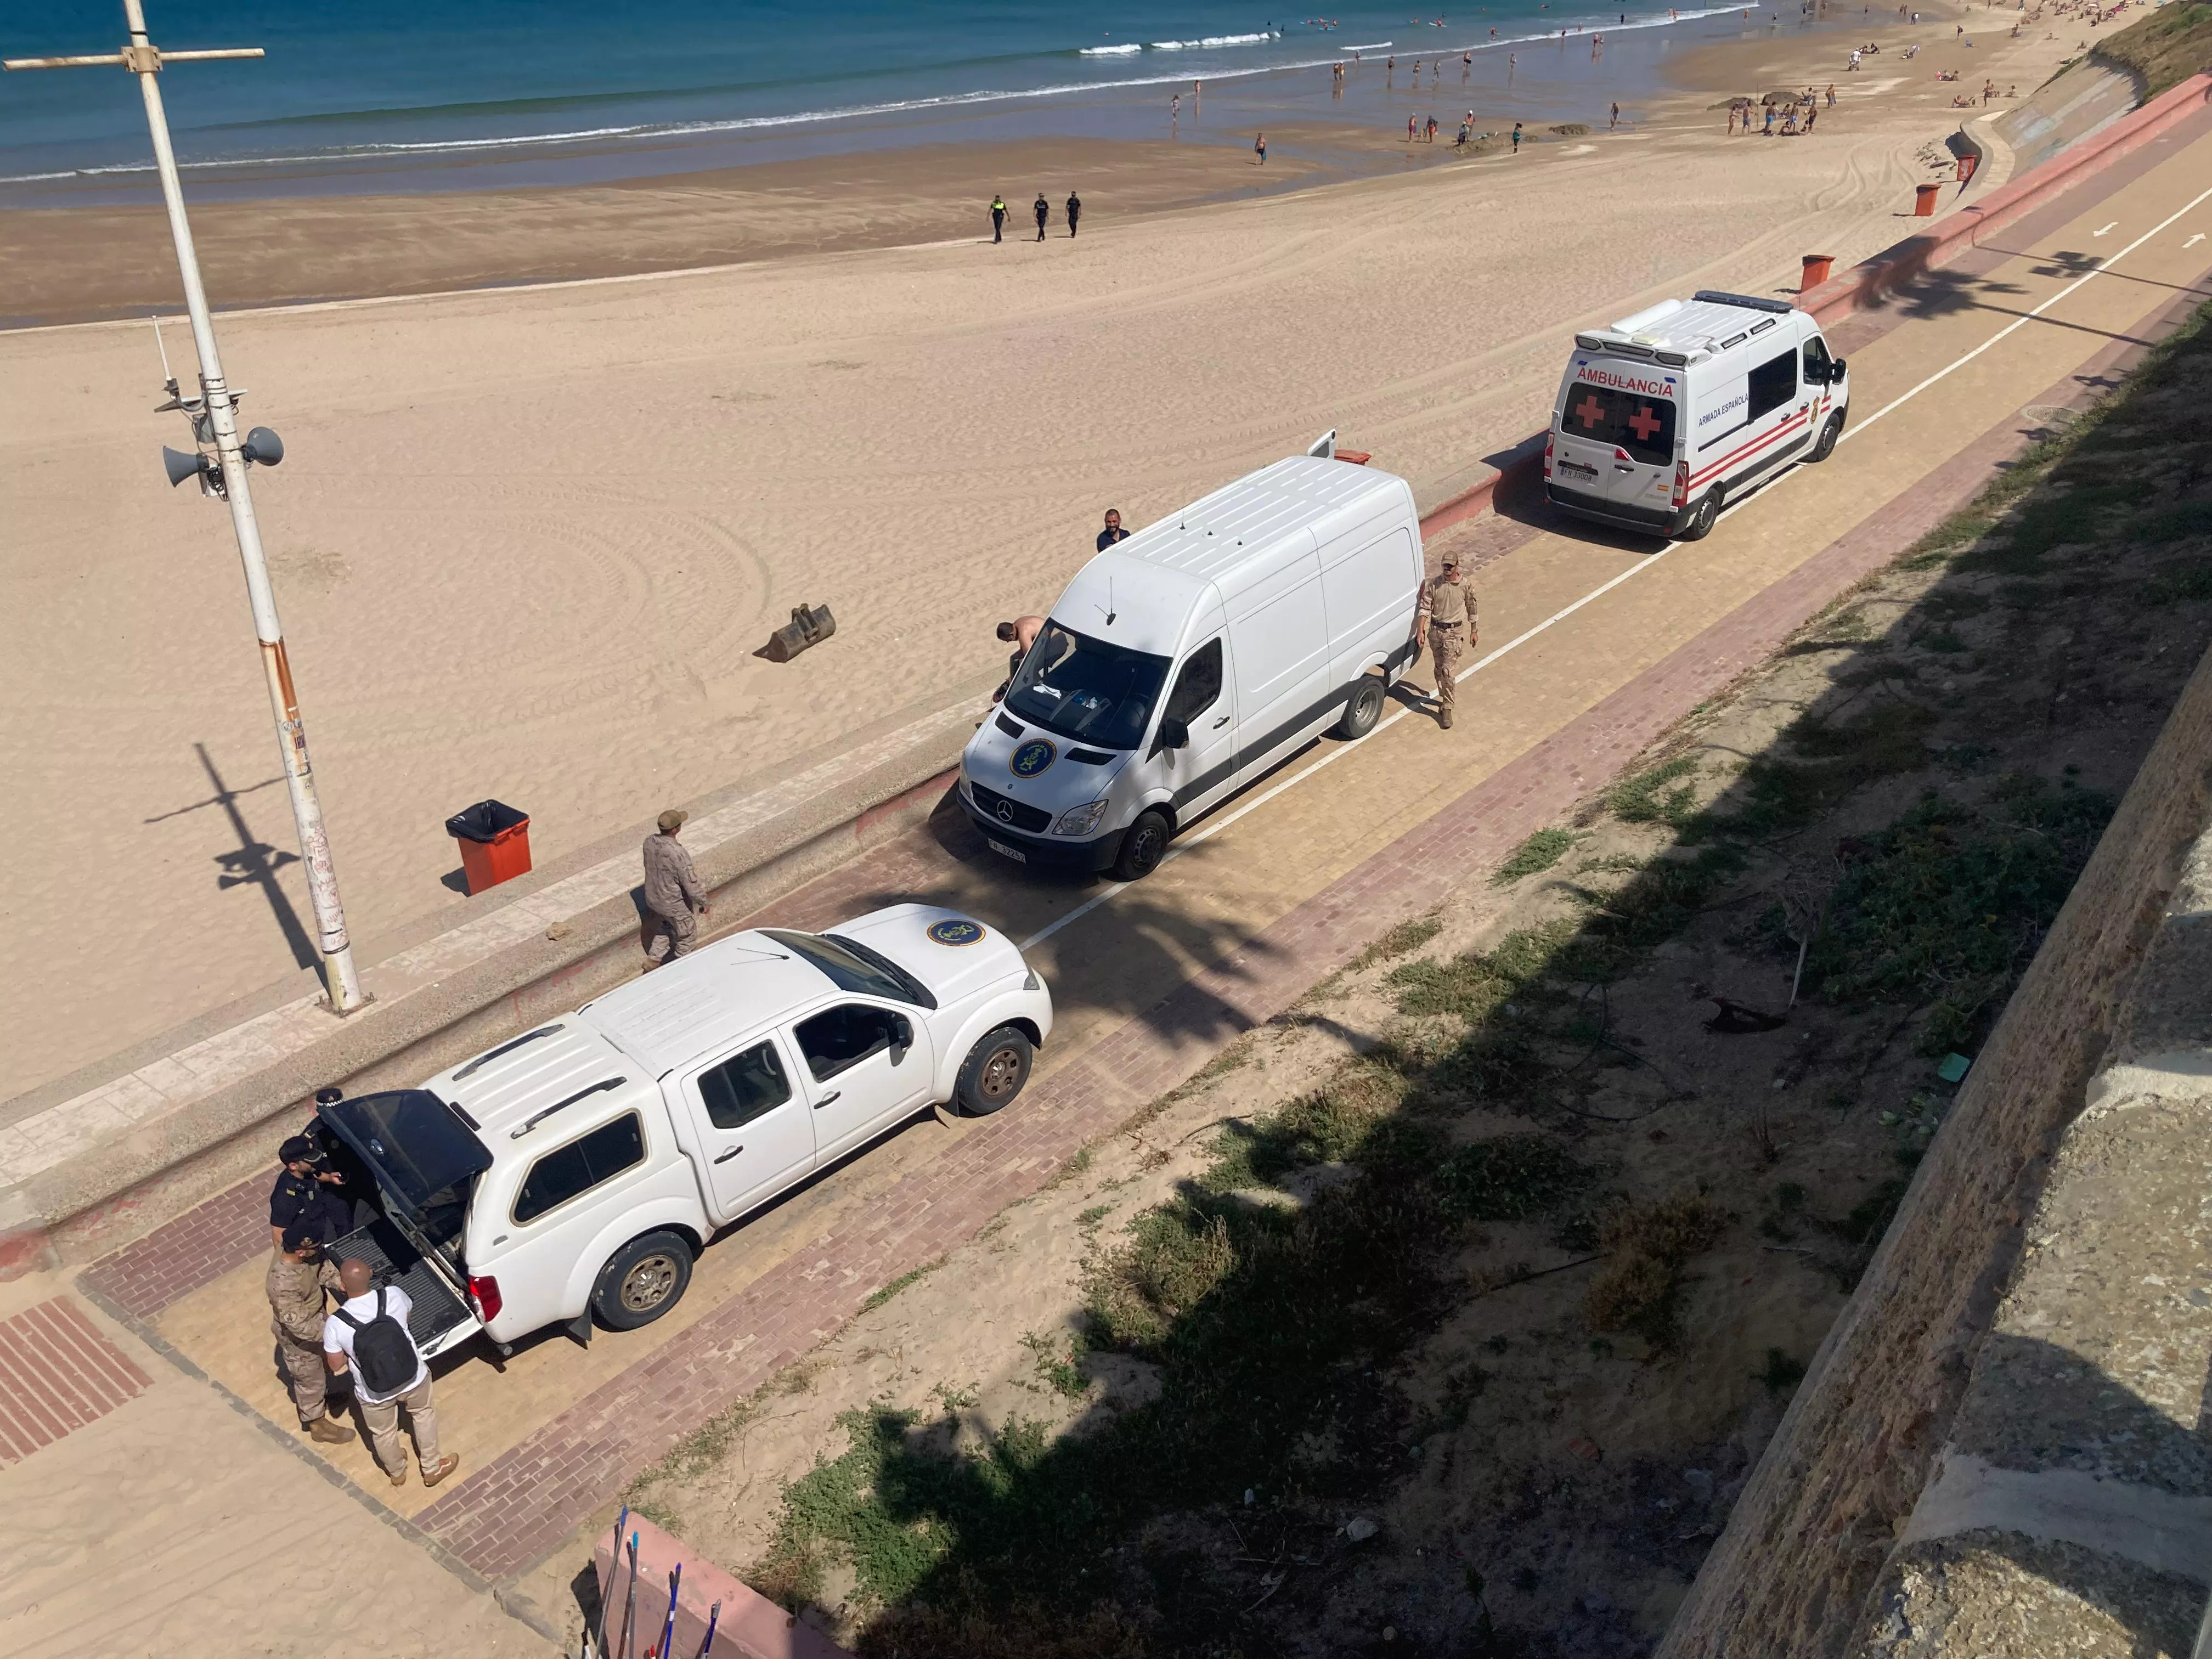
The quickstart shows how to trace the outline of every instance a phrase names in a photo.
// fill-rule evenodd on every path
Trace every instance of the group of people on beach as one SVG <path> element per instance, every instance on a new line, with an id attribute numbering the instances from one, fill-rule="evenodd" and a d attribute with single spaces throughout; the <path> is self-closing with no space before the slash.
<path id="1" fill-rule="evenodd" d="M 1010 210 L 1002 196 L 994 194 L 988 210 L 994 230 L 994 244 L 1003 241 L 1003 232 Z M 1036 241 L 1044 241 L 1051 211 L 1050 203 L 1041 190 L 1032 205 L 1037 232 Z M 1065 214 L 1070 238 L 1076 237 L 1083 205 L 1077 192 L 1072 190 L 1065 204 Z"/>
<path id="2" fill-rule="evenodd" d="M 1757 112 L 1763 104 L 1764 116 L 1756 129 L 1764 136 L 1798 136 L 1812 132 L 1821 109 L 1821 94 L 1808 85 L 1802 94 L 1790 100 L 1773 94 L 1756 105 L 1750 98 L 1732 99 L 1728 110 L 1728 136 L 1747 136 L 1753 131 Z M 1837 102 L 1837 91 L 1832 82 L 1825 89 L 1826 107 L 1833 108 Z"/>

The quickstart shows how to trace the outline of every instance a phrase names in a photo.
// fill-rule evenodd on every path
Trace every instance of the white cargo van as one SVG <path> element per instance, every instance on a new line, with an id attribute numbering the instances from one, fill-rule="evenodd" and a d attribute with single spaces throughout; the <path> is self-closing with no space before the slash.
<path id="1" fill-rule="evenodd" d="M 1419 520 L 1409 485 L 1388 473 L 1316 453 L 1275 463 L 1137 532 L 1087 562 L 1060 598 L 996 710 L 964 750 L 959 797 L 994 851 L 1019 862 L 1112 871 L 1116 880 L 1135 880 L 1156 868 L 1177 829 L 1331 726 L 1348 739 L 1364 736 L 1379 720 L 1388 684 L 1414 656 L 1411 634 L 1424 569 Z"/>
<path id="2" fill-rule="evenodd" d="M 991 1113 L 1017 1097 L 1053 1024 L 1050 994 L 1011 942 L 985 925 L 951 911 L 908 903 L 874 912 L 820 934 L 752 929 L 718 941 L 412 1088 L 320 1105 L 317 1127 L 356 1192 L 373 1191 L 376 1216 L 327 1251 L 368 1260 L 378 1278 L 410 1291 L 417 1344 L 434 1354 L 482 1328 L 501 1347 L 554 1323 L 587 1341 L 593 1318 L 611 1329 L 635 1328 L 668 1311 L 687 1287 L 694 1257 L 716 1232 L 899 1121 L 950 1100 L 969 1113 Z"/>
<path id="3" fill-rule="evenodd" d="M 1832 356 L 1814 319 L 1782 301 L 1702 289 L 1686 301 L 1671 299 L 1598 331 L 1579 333 L 1557 399 L 1544 453 L 1547 498 L 1569 513 L 1616 526 L 1686 540 L 1707 535 L 1728 500 L 1787 462 L 1826 460 L 1843 430 L 1850 396 L 1844 361 Z"/>

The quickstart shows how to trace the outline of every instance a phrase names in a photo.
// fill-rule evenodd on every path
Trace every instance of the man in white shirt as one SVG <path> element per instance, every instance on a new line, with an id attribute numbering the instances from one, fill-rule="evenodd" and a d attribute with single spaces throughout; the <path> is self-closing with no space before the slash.
<path id="1" fill-rule="evenodd" d="M 398 1431 L 399 1409 L 406 1408 L 426 1487 L 434 1487 L 452 1474 L 460 1462 L 457 1455 L 440 1455 L 429 1371 L 407 1328 L 412 1301 L 395 1285 L 374 1290 L 368 1262 L 350 1258 L 339 1265 L 338 1275 L 344 1302 L 325 1322 L 323 1343 L 326 1365 L 333 1374 L 350 1374 L 376 1460 L 394 1487 L 406 1485 L 406 1453 Z"/>

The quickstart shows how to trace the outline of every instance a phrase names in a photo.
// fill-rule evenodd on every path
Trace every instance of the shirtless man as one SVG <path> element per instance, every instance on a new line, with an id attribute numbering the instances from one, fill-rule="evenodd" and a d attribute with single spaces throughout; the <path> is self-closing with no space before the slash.
<path id="1" fill-rule="evenodd" d="M 1045 617 L 1030 615 L 997 624 L 996 638 L 1012 645 L 1007 680 L 994 693 L 992 700 L 994 704 L 1002 700 L 1014 677 L 1018 673 L 1023 661 L 1045 624 Z"/>

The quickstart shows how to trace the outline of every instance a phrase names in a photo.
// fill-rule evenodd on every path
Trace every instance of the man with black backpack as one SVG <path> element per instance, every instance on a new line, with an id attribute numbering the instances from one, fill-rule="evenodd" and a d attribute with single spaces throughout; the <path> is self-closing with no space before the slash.
<path id="1" fill-rule="evenodd" d="M 350 1373 L 376 1460 L 394 1487 L 407 1484 L 406 1453 L 398 1434 L 398 1410 L 406 1408 L 426 1488 L 437 1486 L 459 1466 L 458 1455 L 439 1455 L 431 1381 L 428 1368 L 407 1328 L 412 1300 L 397 1286 L 374 1287 L 369 1264 L 356 1257 L 342 1262 L 337 1274 L 345 1300 L 325 1322 L 323 1340 L 326 1364 L 333 1374 Z"/>

